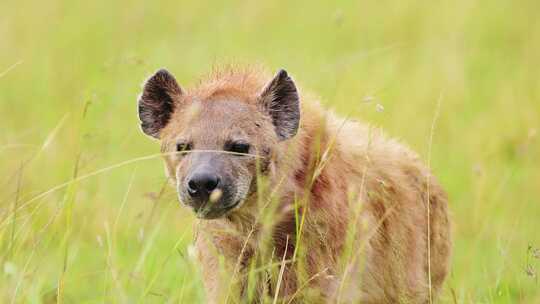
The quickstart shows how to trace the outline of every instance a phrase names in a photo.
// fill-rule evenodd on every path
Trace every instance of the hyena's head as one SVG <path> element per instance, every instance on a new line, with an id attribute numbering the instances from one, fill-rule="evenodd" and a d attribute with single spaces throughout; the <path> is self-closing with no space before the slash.
<path id="1" fill-rule="evenodd" d="M 280 70 L 275 77 L 261 83 L 249 81 L 244 77 L 226 77 L 222 79 L 214 79 L 207 83 L 203 83 L 192 91 L 182 89 L 170 73 L 162 69 L 149 78 L 145 83 L 138 102 L 141 127 L 144 133 L 161 141 L 169 178 L 176 183 L 179 201 L 193 208 L 198 217 L 210 219 L 220 217 L 240 208 L 254 191 L 257 174 L 266 174 L 275 148 L 280 142 L 294 136 L 298 130 L 300 114 L 298 93 L 294 83 L 285 70 Z"/>

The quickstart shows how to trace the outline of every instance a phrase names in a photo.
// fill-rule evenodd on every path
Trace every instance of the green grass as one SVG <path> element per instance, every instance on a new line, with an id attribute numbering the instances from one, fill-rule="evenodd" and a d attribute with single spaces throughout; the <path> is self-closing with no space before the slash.
<path id="1" fill-rule="evenodd" d="M 274 70 L 284 66 L 303 88 L 319 95 L 324 104 L 342 114 L 369 121 L 409 144 L 427 160 L 431 127 L 439 99 L 441 104 L 431 150 L 431 166 L 451 196 L 455 240 L 452 272 L 442 295 L 442 303 L 540 303 L 540 284 L 533 274 L 540 271 L 540 260 L 528 253 L 527 246 L 540 247 L 540 79 L 540 4 L 537 0 L 423 1 L 341 1 L 204 2 L 96 1 L 49 1 L 3 0 L 0 5 L 0 303 L 26 303 L 203 302 L 204 294 L 196 265 L 189 253 L 193 216 L 176 202 L 174 191 L 164 186 L 163 166 L 159 157 L 137 159 L 160 151 L 158 145 L 141 135 L 136 115 L 136 98 L 143 80 L 159 67 L 167 67 L 185 88 L 219 62 L 262 63 Z"/>

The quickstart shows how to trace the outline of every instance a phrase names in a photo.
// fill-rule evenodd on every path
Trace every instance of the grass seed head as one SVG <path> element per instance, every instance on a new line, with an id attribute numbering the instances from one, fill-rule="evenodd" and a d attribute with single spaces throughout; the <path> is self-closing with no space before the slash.
<path id="1" fill-rule="evenodd" d="M 222 190 L 218 189 L 214 189 L 211 193 L 209 198 L 209 202 L 212 203 L 216 203 L 221 198 L 223 193 Z"/>

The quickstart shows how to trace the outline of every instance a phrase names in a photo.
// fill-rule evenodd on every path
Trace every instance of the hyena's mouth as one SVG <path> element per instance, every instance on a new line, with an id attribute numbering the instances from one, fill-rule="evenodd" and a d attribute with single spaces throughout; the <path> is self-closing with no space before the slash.
<path id="1" fill-rule="evenodd" d="M 195 213 L 197 218 L 204 219 L 215 219 L 224 216 L 241 205 L 242 201 L 243 200 L 239 200 L 234 203 L 233 204 L 222 207 L 212 207 L 204 206 L 204 205 L 199 208 L 194 208 Z"/>

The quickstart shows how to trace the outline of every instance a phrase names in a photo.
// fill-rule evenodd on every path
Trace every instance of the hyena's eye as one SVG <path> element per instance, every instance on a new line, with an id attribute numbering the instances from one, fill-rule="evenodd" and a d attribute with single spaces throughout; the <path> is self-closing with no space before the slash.
<path id="1" fill-rule="evenodd" d="M 176 151 L 178 152 L 182 152 L 191 150 L 192 148 L 190 143 L 177 143 L 176 146 Z"/>
<path id="2" fill-rule="evenodd" d="M 231 142 L 226 145 L 225 150 L 231 152 L 242 154 L 249 154 L 250 149 L 250 145 L 248 143 L 242 142 Z"/>

